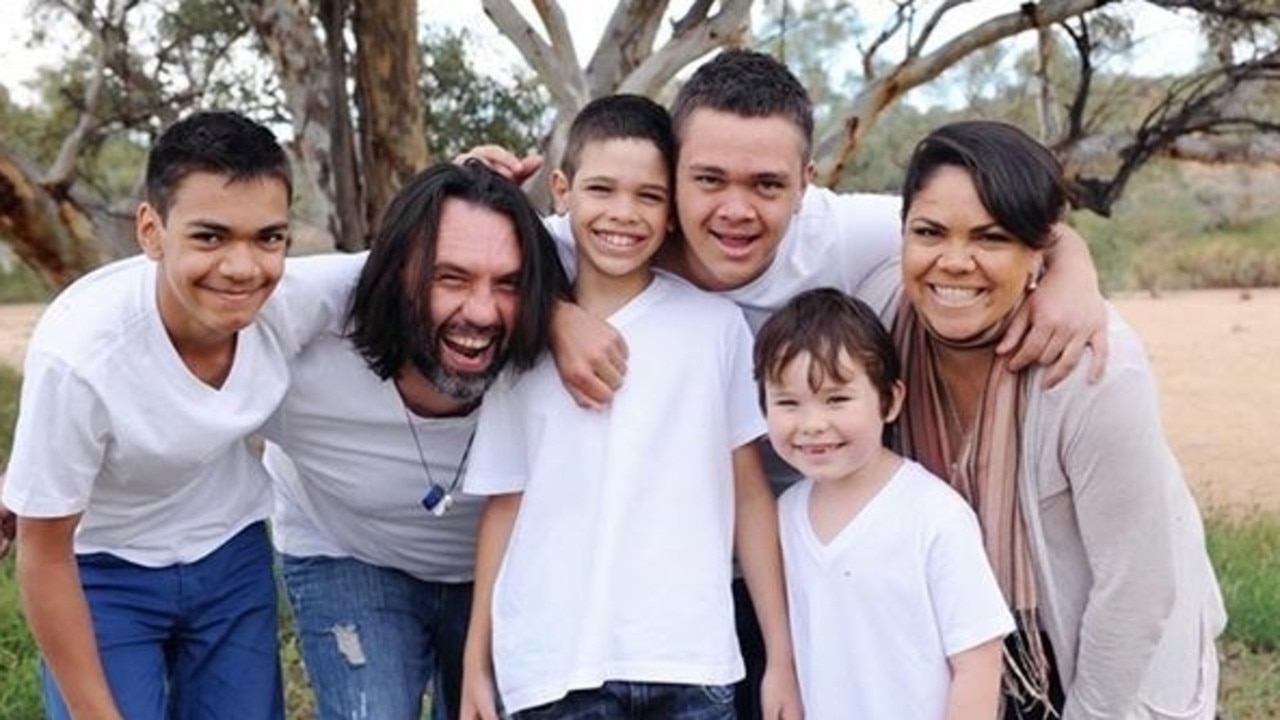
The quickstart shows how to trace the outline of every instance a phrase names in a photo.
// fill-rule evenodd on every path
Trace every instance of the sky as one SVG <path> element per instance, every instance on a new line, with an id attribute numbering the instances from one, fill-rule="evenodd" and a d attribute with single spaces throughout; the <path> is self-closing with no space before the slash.
<path id="1" fill-rule="evenodd" d="M 1142 74 L 1158 74 L 1192 68 L 1199 54 L 1200 42 L 1192 22 L 1171 12 L 1133 1 L 1136 33 L 1140 46 L 1130 71 Z M 16 102 L 31 103 L 35 97 L 21 86 L 33 78 L 37 67 L 58 63 L 71 50 L 54 41 L 36 49 L 26 46 L 32 27 L 28 0 L 0 0 L 0 84 L 6 85 Z M 479 0 L 426 1 L 421 3 L 420 16 L 429 24 L 469 29 L 475 42 L 472 54 L 481 70 L 499 73 L 524 64 L 518 53 L 500 34 L 484 14 Z M 596 45 L 613 6 L 601 0 L 559 0 L 567 16 L 579 59 L 585 62 Z M 973 0 L 966 11 L 970 17 L 986 17 L 1011 10 L 1019 4 L 1019 0 Z M 891 7 L 891 0 L 860 0 L 860 8 L 864 13 Z M 527 17 L 534 17 L 531 0 L 513 0 Z M 761 6 L 776 6 L 780 0 L 757 0 L 757 13 Z M 678 1 L 674 6 L 682 10 L 688 4 Z"/>

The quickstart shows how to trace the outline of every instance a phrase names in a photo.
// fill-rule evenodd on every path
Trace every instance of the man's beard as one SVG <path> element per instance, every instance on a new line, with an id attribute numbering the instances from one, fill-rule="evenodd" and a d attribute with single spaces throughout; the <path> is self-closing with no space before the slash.
<path id="1" fill-rule="evenodd" d="M 486 369 L 478 373 L 469 373 L 450 371 L 440 360 L 438 346 L 439 340 L 435 339 L 425 347 L 420 346 L 410 353 L 410 360 L 415 369 L 442 394 L 458 402 L 469 403 L 478 400 L 497 378 L 506 362 L 507 356 L 506 343 L 501 339 L 506 333 L 500 333 L 493 359 Z"/>

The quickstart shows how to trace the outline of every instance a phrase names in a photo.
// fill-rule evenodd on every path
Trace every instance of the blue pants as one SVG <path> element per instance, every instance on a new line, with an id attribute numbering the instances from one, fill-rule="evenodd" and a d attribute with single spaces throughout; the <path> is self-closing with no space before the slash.
<path id="1" fill-rule="evenodd" d="M 512 720 L 615 720 L 619 719 L 640 720 L 734 720 L 736 716 L 733 703 L 734 693 L 733 686 L 707 686 L 655 683 L 609 681 L 599 688 L 573 691 L 561 699 L 548 704 L 513 713 Z"/>
<path id="2" fill-rule="evenodd" d="M 316 696 L 319 719 L 419 720 L 423 695 L 429 683 L 432 687 L 432 715 L 437 720 L 455 720 L 459 714 L 462 654 L 469 619 L 472 583 L 425 582 L 393 569 L 375 566 L 350 558 L 285 556 L 282 560 L 282 573 L 292 606 L 305 665 Z"/>
<path id="3" fill-rule="evenodd" d="M 77 556 L 81 582 L 88 602 L 101 661 L 118 708 L 128 720 L 283 719 L 283 693 L 277 641 L 277 598 L 270 545 L 263 522 L 247 527 L 210 554 L 193 563 L 154 568 L 139 566 L 105 552 Z M 44 691 L 47 716 L 54 720 L 70 718 L 51 673 L 44 672 Z"/>

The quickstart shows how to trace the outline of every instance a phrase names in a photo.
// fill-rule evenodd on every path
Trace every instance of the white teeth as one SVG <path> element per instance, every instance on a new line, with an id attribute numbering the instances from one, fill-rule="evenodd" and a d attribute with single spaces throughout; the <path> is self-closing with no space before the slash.
<path id="1" fill-rule="evenodd" d="M 454 336 L 450 335 L 447 339 L 452 343 L 468 350 L 480 350 L 486 347 L 492 342 L 492 338 L 471 336 Z"/>
<path id="2" fill-rule="evenodd" d="M 599 240 L 605 244 L 613 247 L 628 248 L 639 244 L 643 239 L 623 234 L 597 232 L 596 235 Z"/>
<path id="3" fill-rule="evenodd" d="M 977 298 L 982 293 L 981 289 L 960 287 L 933 285 L 931 288 L 935 296 L 943 302 L 948 303 L 962 304 L 970 302 Z"/>

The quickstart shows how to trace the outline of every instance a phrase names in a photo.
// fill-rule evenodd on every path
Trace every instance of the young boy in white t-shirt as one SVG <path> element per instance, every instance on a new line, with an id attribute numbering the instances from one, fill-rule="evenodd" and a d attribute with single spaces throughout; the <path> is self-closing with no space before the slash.
<path id="1" fill-rule="evenodd" d="M 287 157 L 269 130 L 233 112 L 200 112 L 170 126 L 148 154 L 145 200 L 136 212 L 137 238 L 145 254 L 110 264 L 76 281 L 52 302 L 35 328 L 26 356 L 19 417 L 2 501 L 18 516 L 17 570 L 24 611 L 44 661 L 46 714 L 52 718 L 82 717 L 157 720 L 168 717 L 281 718 L 283 714 L 271 548 L 263 521 L 270 509 L 270 484 L 248 439 L 275 409 L 287 387 L 286 346 L 292 345 L 281 306 L 263 308 L 282 275 L 288 236 L 291 180 Z"/>
<path id="2" fill-rule="evenodd" d="M 774 314 L 758 331 L 754 352 L 755 372 L 772 444 L 779 455 L 806 477 L 779 498 L 779 512 L 791 631 L 802 698 L 809 720 L 860 718 L 871 720 L 988 720 L 997 716 L 1003 637 L 1015 627 L 985 554 L 977 521 L 966 502 L 945 482 L 885 447 L 886 429 L 899 415 L 904 392 L 899 363 L 891 338 L 867 304 L 830 288 L 803 292 Z"/>
<path id="3" fill-rule="evenodd" d="M 526 374 L 504 378 L 485 396 L 465 484 L 466 492 L 491 496 L 481 517 L 472 619 L 464 661 L 463 718 L 496 718 L 496 697 L 514 718 L 549 718 L 581 713 L 614 718 L 733 718 L 733 684 L 744 675 L 734 629 L 731 581 L 735 546 L 764 627 L 769 662 L 763 694 L 769 718 L 798 717 L 773 502 L 752 440 L 763 433 L 763 420 L 751 401 L 750 332 L 738 309 L 648 265 L 670 229 L 673 143 L 667 112 L 640 96 L 616 96 L 594 101 L 574 120 L 563 167 L 551 178 L 558 209 L 570 215 L 579 263 L 574 292 L 581 307 L 612 324 L 628 339 L 630 380 L 606 411 L 582 410 L 565 389 L 549 357 Z"/>

